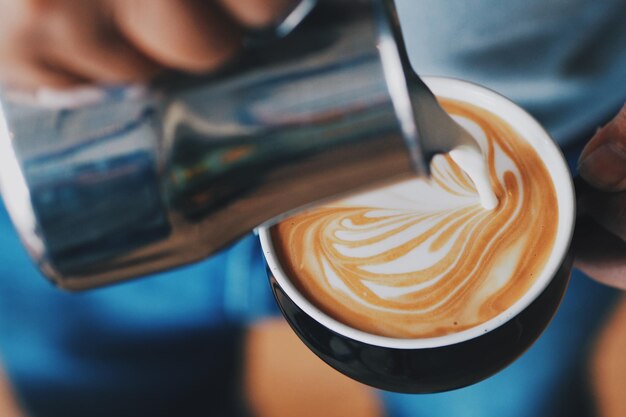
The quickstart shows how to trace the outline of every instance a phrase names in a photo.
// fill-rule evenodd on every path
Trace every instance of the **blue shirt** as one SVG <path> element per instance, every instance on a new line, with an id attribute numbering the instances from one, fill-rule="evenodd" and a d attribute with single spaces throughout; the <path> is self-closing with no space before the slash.
<path id="1" fill-rule="evenodd" d="M 228 402 L 227 395 L 236 395 L 242 331 L 244 324 L 256 318 L 278 314 L 265 273 L 265 267 L 258 239 L 252 234 L 231 248 L 204 262 L 174 271 L 107 288 L 76 294 L 62 292 L 45 281 L 21 246 L 5 210 L 0 205 L 0 366 L 4 367 L 30 416 L 89 417 L 120 417 L 186 415 L 216 415 L 233 416 L 234 401 Z"/>
<path id="2" fill-rule="evenodd" d="M 397 5 L 412 63 L 419 74 L 457 77 L 486 86 L 510 98 L 534 114 L 562 145 L 601 124 L 626 101 L 626 1 L 622 0 L 415 0 L 396 0 Z"/>

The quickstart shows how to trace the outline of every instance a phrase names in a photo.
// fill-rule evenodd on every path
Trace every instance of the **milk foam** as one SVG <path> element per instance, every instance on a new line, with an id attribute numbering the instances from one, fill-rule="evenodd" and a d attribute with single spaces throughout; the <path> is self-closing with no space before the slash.
<path id="1" fill-rule="evenodd" d="M 415 179 L 351 197 L 294 217 L 278 225 L 273 232 L 275 246 L 293 282 L 312 302 L 332 316 L 353 327 L 376 334 L 394 337 L 430 337 L 464 330 L 488 320 L 513 304 L 532 284 L 546 262 L 555 239 L 558 220 L 554 211 L 557 204 L 554 187 L 540 156 L 504 122 L 487 112 L 463 103 L 443 102 L 454 116 L 476 139 L 485 155 L 478 155 L 474 149 L 457 149 L 452 155 L 435 157 L 432 166 L 432 179 Z M 472 173 L 473 181 L 458 167 L 456 160 Z"/>
<path id="2" fill-rule="evenodd" d="M 480 200 L 482 206 L 488 210 L 492 210 L 496 208 L 498 204 L 498 200 L 494 192 L 490 182 L 488 167 L 483 155 L 479 149 L 465 145 L 463 145 L 452 150 L 449 154 L 452 159 L 470 178 L 476 187 Z"/>

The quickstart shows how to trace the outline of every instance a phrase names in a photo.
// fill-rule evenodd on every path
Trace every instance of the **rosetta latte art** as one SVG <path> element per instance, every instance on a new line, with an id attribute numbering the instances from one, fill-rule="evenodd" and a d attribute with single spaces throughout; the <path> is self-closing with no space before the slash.
<path id="1" fill-rule="evenodd" d="M 550 175 L 539 155 L 510 126 L 493 114 L 465 103 L 442 100 L 444 107 L 477 138 L 486 158 L 491 182 L 500 204 L 493 210 L 483 210 L 474 185 L 449 156 L 437 156 L 433 162 L 431 181 L 415 179 L 343 200 L 287 219 L 272 229 L 272 239 L 284 270 L 303 295 L 328 315 L 352 327 L 377 335 L 400 338 L 417 338 L 441 336 L 471 328 L 491 319 L 509 308 L 530 288 L 548 260 L 555 241 L 558 224 L 558 201 Z"/>

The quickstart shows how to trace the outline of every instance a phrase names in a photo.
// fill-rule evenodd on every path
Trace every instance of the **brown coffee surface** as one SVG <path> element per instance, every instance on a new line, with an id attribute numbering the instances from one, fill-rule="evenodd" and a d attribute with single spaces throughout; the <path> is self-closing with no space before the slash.
<path id="1" fill-rule="evenodd" d="M 483 210 L 472 182 L 448 156 L 437 157 L 432 163 L 432 180 L 416 179 L 323 206 L 285 220 L 271 230 L 273 244 L 284 271 L 301 293 L 326 314 L 350 326 L 373 334 L 398 338 L 420 338 L 441 336 L 472 328 L 493 318 L 508 309 L 526 293 L 543 270 L 554 247 L 558 224 L 558 204 L 555 188 L 547 168 L 537 152 L 502 119 L 484 109 L 462 102 L 442 100 L 443 107 L 452 115 L 470 122 L 484 136 L 479 139 L 488 166 L 491 182 L 500 203 L 495 210 Z"/>

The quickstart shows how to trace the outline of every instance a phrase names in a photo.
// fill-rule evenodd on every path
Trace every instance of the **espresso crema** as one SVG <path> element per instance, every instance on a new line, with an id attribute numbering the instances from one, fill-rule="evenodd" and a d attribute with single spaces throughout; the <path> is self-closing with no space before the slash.
<path id="1" fill-rule="evenodd" d="M 449 156 L 437 156 L 432 163 L 432 176 L 430 180 L 415 179 L 339 201 L 287 219 L 271 229 L 273 244 L 286 274 L 304 296 L 328 315 L 354 328 L 377 335 L 399 338 L 420 338 L 441 336 L 471 328 L 491 319 L 508 309 L 528 291 L 542 271 L 553 249 L 558 226 L 558 203 L 554 185 L 544 163 L 536 151 L 505 122 L 486 110 L 462 102 L 441 100 L 445 109 L 474 136 L 481 145 L 498 206 L 490 211 L 482 207 L 475 186 Z"/>

